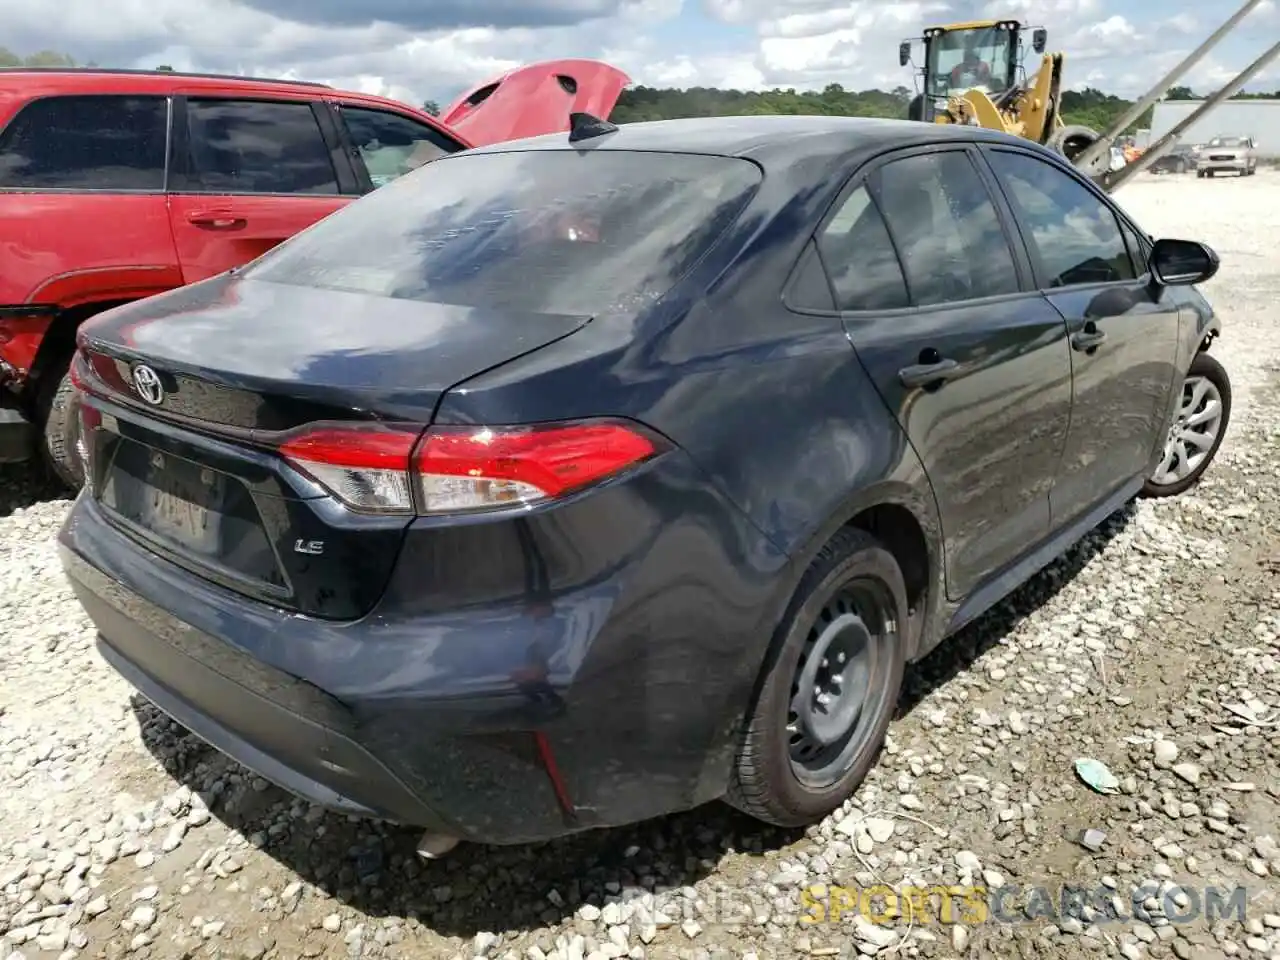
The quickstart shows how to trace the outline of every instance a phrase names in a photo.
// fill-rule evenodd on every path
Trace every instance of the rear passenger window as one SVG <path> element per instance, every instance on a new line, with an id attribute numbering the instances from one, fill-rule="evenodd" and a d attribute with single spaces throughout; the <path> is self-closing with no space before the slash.
<path id="1" fill-rule="evenodd" d="M 808 245 L 789 283 L 785 295 L 785 303 L 793 309 L 829 312 L 836 309 L 829 281 L 814 243 Z"/>
<path id="2" fill-rule="evenodd" d="M 902 271 L 882 218 L 865 187 L 859 186 L 844 201 L 819 238 L 819 250 L 836 294 L 839 310 L 882 310 L 906 307 L 909 301 Z"/>
<path id="3" fill-rule="evenodd" d="M 0 189 L 61 189 L 158 192 L 164 189 L 168 104 L 164 97 L 104 96 L 51 97 L 30 102 L 0 134 Z"/>
<path id="4" fill-rule="evenodd" d="M 329 149 L 308 103 L 190 99 L 187 103 L 190 189 L 213 192 L 263 194 L 335 194 L 340 193 Z"/>
<path id="5" fill-rule="evenodd" d="M 1013 256 L 992 201 L 981 178 L 968 156 L 962 152 L 946 152 L 909 157 L 888 163 L 873 174 L 872 182 L 890 231 L 899 249 L 913 303 L 920 306 L 1018 293 L 1020 286 Z"/>
<path id="6" fill-rule="evenodd" d="M 1019 218 L 1030 231 L 1029 240 L 1038 256 L 1044 275 L 1040 280 L 1049 288 L 1130 280 L 1135 279 L 1135 271 L 1115 215 L 1098 197 L 1068 174 L 1044 161 L 1027 155 L 1002 151 L 991 151 L 988 156 Z"/>

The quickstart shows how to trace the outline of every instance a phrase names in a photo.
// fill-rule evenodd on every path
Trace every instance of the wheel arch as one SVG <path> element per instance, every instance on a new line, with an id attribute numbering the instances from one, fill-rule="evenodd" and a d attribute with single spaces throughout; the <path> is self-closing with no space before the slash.
<path id="1" fill-rule="evenodd" d="M 50 374 L 61 380 L 61 372 L 74 353 L 76 332 L 84 321 L 101 312 L 134 301 L 136 297 L 117 297 L 83 302 L 59 311 L 49 326 L 39 346 L 30 374 L 34 397 L 48 393 L 47 387 Z"/>
<path id="2" fill-rule="evenodd" d="M 844 499 L 793 553 L 782 595 L 773 616 L 770 634 L 770 648 L 774 645 L 787 610 L 806 571 L 825 545 L 844 527 L 855 527 L 875 536 L 895 558 L 902 569 L 912 614 L 908 625 L 906 659 L 910 661 L 917 658 L 930 621 L 944 597 L 944 540 L 931 489 L 920 490 L 915 485 L 899 480 L 888 480 L 856 490 Z"/>
<path id="3" fill-rule="evenodd" d="M 784 583 L 779 586 L 780 600 L 770 618 L 768 640 L 760 649 L 748 695 L 736 711 L 732 741 L 735 759 L 743 747 L 740 741 L 744 730 L 752 729 L 752 716 L 769 683 L 772 670 L 786 651 L 789 618 L 806 575 L 823 550 L 844 532 L 854 530 L 874 540 L 894 557 L 902 573 L 909 616 L 901 631 L 906 633 L 903 661 L 918 659 L 931 617 L 936 617 L 940 599 L 945 596 L 943 576 L 943 541 L 931 490 L 921 474 L 924 490 L 908 482 L 890 480 L 862 488 L 850 494 L 804 542 L 803 547 L 793 550 Z M 735 773 L 730 773 L 727 787 L 729 803 L 743 809 L 734 799 Z"/>

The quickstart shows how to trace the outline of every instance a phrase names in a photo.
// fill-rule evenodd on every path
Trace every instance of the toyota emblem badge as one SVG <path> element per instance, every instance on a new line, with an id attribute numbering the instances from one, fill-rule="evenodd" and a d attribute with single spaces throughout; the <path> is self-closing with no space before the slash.
<path id="1" fill-rule="evenodd" d="M 133 386 L 140 397 L 146 402 L 152 405 L 160 405 L 164 398 L 164 390 L 159 375 L 151 368 L 143 364 L 139 364 L 133 367 L 132 376 Z"/>

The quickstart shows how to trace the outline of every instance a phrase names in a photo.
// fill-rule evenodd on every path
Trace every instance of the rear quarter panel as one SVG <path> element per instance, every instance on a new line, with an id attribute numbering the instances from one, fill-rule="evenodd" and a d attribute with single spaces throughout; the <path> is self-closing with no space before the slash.
<path id="1" fill-rule="evenodd" d="M 917 517 L 930 543 L 939 544 L 935 505 L 921 466 L 862 368 L 837 316 L 792 314 L 781 302 L 782 289 L 822 204 L 820 196 L 791 196 L 777 217 L 745 217 L 660 307 L 644 317 L 603 316 L 561 341 L 460 384 L 442 399 L 436 422 L 495 424 L 609 415 L 634 418 L 659 430 L 680 445 L 695 469 L 664 519 L 663 540 L 700 545 L 695 574 L 679 563 L 665 564 L 667 582 L 647 581 L 637 603 L 659 592 L 682 595 L 681 617 L 666 617 L 646 630 L 639 616 L 636 638 L 652 664 L 682 662 L 688 689 L 713 691 L 728 725 L 702 733 L 714 747 L 706 752 L 713 767 L 731 755 L 736 721 L 748 706 L 761 665 L 804 569 L 829 537 L 862 508 L 887 502 L 902 505 Z M 705 770 L 706 782 L 723 782 L 724 768 Z M 656 685 L 667 679 L 658 670 L 651 679 Z M 638 671 L 634 681 L 644 687 L 649 681 Z M 931 581 L 931 599 L 942 595 Z"/>
<path id="2" fill-rule="evenodd" d="M 0 130 L 8 123 L 26 101 L 27 97 L 12 89 L 12 82 L 8 81 L 10 87 L 6 89 L 6 81 L 0 77 Z"/>
<path id="3" fill-rule="evenodd" d="M 437 417 L 442 422 L 497 423 L 596 415 L 631 416 L 667 434 L 693 457 L 718 488 L 781 550 L 800 559 L 821 548 L 829 519 L 866 500 L 884 498 L 910 506 L 923 526 L 935 522 L 936 508 L 918 460 L 864 370 L 837 316 L 791 312 L 783 303 L 782 291 L 817 221 L 844 179 L 836 178 L 820 191 L 798 189 L 809 178 L 793 168 L 791 180 L 767 181 L 748 210 L 691 273 L 654 310 L 640 317 L 602 315 L 572 337 L 459 385 L 443 398 Z"/>
<path id="4" fill-rule="evenodd" d="M 179 285 L 181 280 L 164 196 L 79 193 L 50 193 L 0 192 L 0 304 L 54 303 L 65 308 L 101 299 L 118 299 L 145 296 Z"/>

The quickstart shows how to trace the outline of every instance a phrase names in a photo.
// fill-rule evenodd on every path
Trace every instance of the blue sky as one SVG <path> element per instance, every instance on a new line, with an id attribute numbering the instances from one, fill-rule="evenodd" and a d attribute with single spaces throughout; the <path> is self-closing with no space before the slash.
<path id="1" fill-rule="evenodd" d="M 5 45 L 22 53 L 49 47 L 104 64 L 147 67 L 166 62 L 180 69 L 257 73 L 314 79 L 418 102 L 426 98 L 445 101 L 462 88 L 529 60 L 563 56 L 600 57 L 625 69 L 635 82 L 659 86 L 820 87 L 835 81 L 851 88 L 911 86 L 911 74 L 897 65 L 897 43 L 928 24 L 979 16 L 1015 16 L 1049 29 L 1050 48 L 1067 53 L 1067 82 L 1129 96 L 1142 91 L 1239 7 L 1235 0 L 1008 0 L 1004 2 L 920 0 L 898 3 L 827 0 L 360 0 L 91 0 L 61 0 L 56 18 L 49 16 L 48 0 L 0 0 Z M 1213 90 L 1280 37 L 1276 0 L 1265 0 L 1259 9 L 1188 76 L 1196 90 Z M 1280 67 L 1273 65 L 1250 89 L 1280 89 Z"/>

